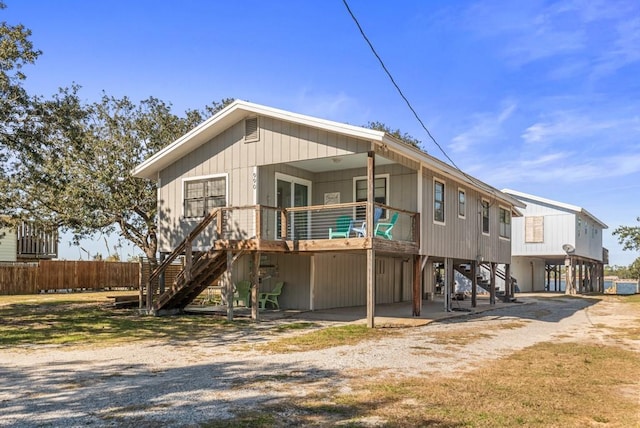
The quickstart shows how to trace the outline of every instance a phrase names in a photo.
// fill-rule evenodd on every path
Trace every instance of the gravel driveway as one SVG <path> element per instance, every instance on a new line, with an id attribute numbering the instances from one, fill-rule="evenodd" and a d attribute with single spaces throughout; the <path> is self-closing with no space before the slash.
<path id="1" fill-rule="evenodd" d="M 625 305 L 610 299 L 602 301 L 587 298 L 545 297 L 524 298 L 524 303 L 508 305 L 479 314 L 470 314 L 420 327 L 396 329 L 398 333 L 380 340 L 310 352 L 268 354 L 254 350 L 232 349 L 230 345 L 268 339 L 257 336 L 216 336 L 208 340 L 174 344 L 157 341 L 107 347 L 87 347 L 34 346 L 0 350 L 0 426 L 34 427 L 39 426 L 194 426 L 213 419 L 232 418 L 238 409 L 249 409 L 291 397 L 297 397 L 332 388 L 348 390 L 348 374 L 374 369 L 380 377 L 430 372 L 439 376 L 453 376 L 542 341 L 565 340 L 605 343 L 608 339 L 601 325 L 622 325 L 635 319 L 633 314 L 624 312 Z M 471 343 L 455 345 L 438 343 L 434 338 L 439 332 L 489 332 Z M 639 352 L 638 342 L 627 344 Z"/>

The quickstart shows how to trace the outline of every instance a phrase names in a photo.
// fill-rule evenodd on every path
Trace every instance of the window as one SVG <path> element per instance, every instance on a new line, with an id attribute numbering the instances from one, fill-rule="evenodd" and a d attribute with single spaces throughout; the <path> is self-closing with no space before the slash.
<path id="1" fill-rule="evenodd" d="M 577 236 L 580 237 L 581 235 L 581 220 L 579 217 L 577 220 Z"/>
<path id="2" fill-rule="evenodd" d="M 458 191 L 458 216 L 461 218 L 465 218 L 466 214 L 466 195 L 464 190 L 460 189 Z"/>
<path id="3" fill-rule="evenodd" d="M 499 221 L 500 225 L 499 236 L 505 238 L 509 238 L 510 240 L 511 234 L 511 214 L 510 210 L 500 207 L 499 212 Z"/>
<path id="4" fill-rule="evenodd" d="M 184 181 L 184 218 L 191 218 L 202 217 L 216 207 L 226 206 L 226 176 L 221 176 L 210 178 Z"/>
<path id="5" fill-rule="evenodd" d="M 490 206 L 488 201 L 484 200 L 482 200 L 482 232 L 486 234 L 489 234 L 489 212 Z"/>
<path id="6" fill-rule="evenodd" d="M 445 223 L 445 184 L 439 181 L 434 180 L 434 221 L 436 222 Z"/>
<path id="7" fill-rule="evenodd" d="M 380 176 L 376 176 L 374 180 L 374 202 L 387 205 L 389 177 L 388 175 Z M 354 180 L 354 193 L 356 202 L 367 202 L 367 177 L 356 177 Z M 363 205 L 356 208 L 356 220 L 360 221 L 364 221 L 366 217 L 366 209 Z M 381 218 L 387 218 L 386 210 L 384 210 L 382 214 Z"/>

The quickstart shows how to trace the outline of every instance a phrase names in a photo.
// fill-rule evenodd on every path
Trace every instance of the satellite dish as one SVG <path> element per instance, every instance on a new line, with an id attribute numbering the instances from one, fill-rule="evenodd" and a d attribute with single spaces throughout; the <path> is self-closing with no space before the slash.
<path id="1" fill-rule="evenodd" d="M 573 245 L 569 244 L 564 244 L 563 246 L 562 244 L 562 248 L 567 254 L 571 254 L 575 252 L 575 248 Z"/>

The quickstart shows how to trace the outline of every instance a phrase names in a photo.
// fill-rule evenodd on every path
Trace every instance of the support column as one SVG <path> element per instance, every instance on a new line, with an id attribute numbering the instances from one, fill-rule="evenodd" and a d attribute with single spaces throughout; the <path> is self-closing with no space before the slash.
<path id="1" fill-rule="evenodd" d="M 511 275 L 510 270 L 510 264 L 505 264 L 505 298 L 506 298 L 508 302 L 514 295 L 512 287 Z M 508 289 L 508 294 L 507 292 Z"/>
<path id="2" fill-rule="evenodd" d="M 232 278 L 232 272 L 233 254 L 231 251 L 227 251 L 227 267 L 225 272 L 222 278 L 224 287 L 224 292 L 226 297 L 227 307 L 227 320 L 232 322 L 233 318 L 234 292 L 234 288 Z"/>
<path id="3" fill-rule="evenodd" d="M 373 235 L 374 227 L 373 223 L 374 215 L 374 205 L 375 195 L 374 191 L 375 177 L 375 155 L 374 151 L 369 151 L 367 159 L 367 181 L 368 189 L 367 194 L 366 217 L 366 238 L 369 243 L 366 251 L 367 257 L 367 325 L 370 329 L 375 327 L 375 307 L 376 295 L 375 291 L 376 286 L 375 282 L 375 252 L 373 248 Z"/>
<path id="4" fill-rule="evenodd" d="M 573 267 L 573 258 L 568 256 L 565 260 L 565 294 L 572 295 L 576 294 L 575 289 L 575 273 Z"/>
<path id="5" fill-rule="evenodd" d="M 162 294 L 165 292 L 165 271 L 163 270 L 159 275 L 158 277 L 159 293 Z M 162 264 L 166 257 L 166 253 L 161 251 L 158 263 L 160 265 Z"/>
<path id="6" fill-rule="evenodd" d="M 444 312 L 451 312 L 452 308 L 451 307 L 451 295 L 454 285 L 454 279 L 453 260 L 449 258 L 445 258 L 444 263 L 445 267 L 444 290 Z"/>
<path id="7" fill-rule="evenodd" d="M 577 276 L 577 269 L 576 264 L 577 266 L 577 261 L 576 259 L 572 257 L 572 279 L 573 293 L 571 294 L 577 294 L 578 287 Z"/>
<path id="8" fill-rule="evenodd" d="M 577 289 L 578 289 L 580 294 L 584 294 L 584 278 L 583 271 L 584 263 L 583 261 L 579 261 L 578 266 L 578 270 L 577 274 L 578 278 L 578 285 Z"/>
<path id="9" fill-rule="evenodd" d="M 497 263 L 491 261 L 490 268 L 490 305 L 495 305 L 496 301 L 496 277 Z"/>
<path id="10" fill-rule="evenodd" d="M 471 305 L 474 309 L 477 305 L 477 262 L 472 260 L 471 265 L 471 271 L 470 273 L 472 277 L 472 286 Z"/>
<path id="11" fill-rule="evenodd" d="M 370 329 L 375 327 L 374 318 L 375 320 L 375 301 L 376 297 L 375 292 L 375 251 L 371 249 L 366 250 L 367 256 L 367 325 Z"/>
<path id="12" fill-rule="evenodd" d="M 421 282 L 422 276 L 422 268 L 421 270 L 422 265 L 421 260 L 423 256 L 415 255 L 413 257 L 413 280 L 412 299 L 413 303 L 412 308 L 412 315 L 416 317 L 420 316 L 421 312 L 422 300 Z"/>
<path id="13" fill-rule="evenodd" d="M 257 321 L 259 318 L 259 304 L 258 300 L 259 292 L 259 279 L 260 259 L 261 253 L 256 251 L 253 255 L 253 267 L 251 273 L 251 291 L 250 295 L 251 307 L 251 315 L 252 319 Z"/>
<path id="14" fill-rule="evenodd" d="M 550 291 L 551 287 L 550 288 L 551 282 L 551 266 L 545 263 L 546 281 L 545 287 L 545 291 Z"/>

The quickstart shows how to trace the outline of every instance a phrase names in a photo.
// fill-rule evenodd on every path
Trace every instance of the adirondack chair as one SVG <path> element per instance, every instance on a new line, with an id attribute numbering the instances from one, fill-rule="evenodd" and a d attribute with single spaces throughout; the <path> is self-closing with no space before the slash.
<path id="1" fill-rule="evenodd" d="M 336 221 L 336 226 L 335 230 L 329 227 L 329 239 L 338 238 L 349 238 L 352 229 L 353 221 L 352 217 L 346 216 L 339 216 Z"/>
<path id="2" fill-rule="evenodd" d="M 353 227 L 352 229 L 356 234 L 357 236 L 361 237 L 365 237 L 366 235 L 366 221 L 363 221 L 362 225 L 359 227 Z M 376 225 L 381 217 L 383 212 L 383 208 L 376 207 L 374 210 L 374 225 Z"/>
<path id="3" fill-rule="evenodd" d="M 279 309 L 279 305 L 278 298 L 280 296 L 284 283 L 285 282 L 278 282 L 272 291 L 260 293 L 259 298 L 259 305 L 260 309 L 265 309 L 267 303 L 271 303 L 274 307 Z"/>
<path id="4" fill-rule="evenodd" d="M 236 306 L 239 305 L 239 301 L 243 301 L 246 307 L 250 306 L 250 298 L 251 282 L 247 280 L 242 280 L 235 284 L 235 288 L 236 290 L 234 294 L 234 299 Z"/>
<path id="5" fill-rule="evenodd" d="M 395 212 L 392 216 L 390 222 L 381 222 L 377 223 L 374 235 L 390 240 L 393 238 L 391 232 L 399 216 L 399 212 Z"/>

